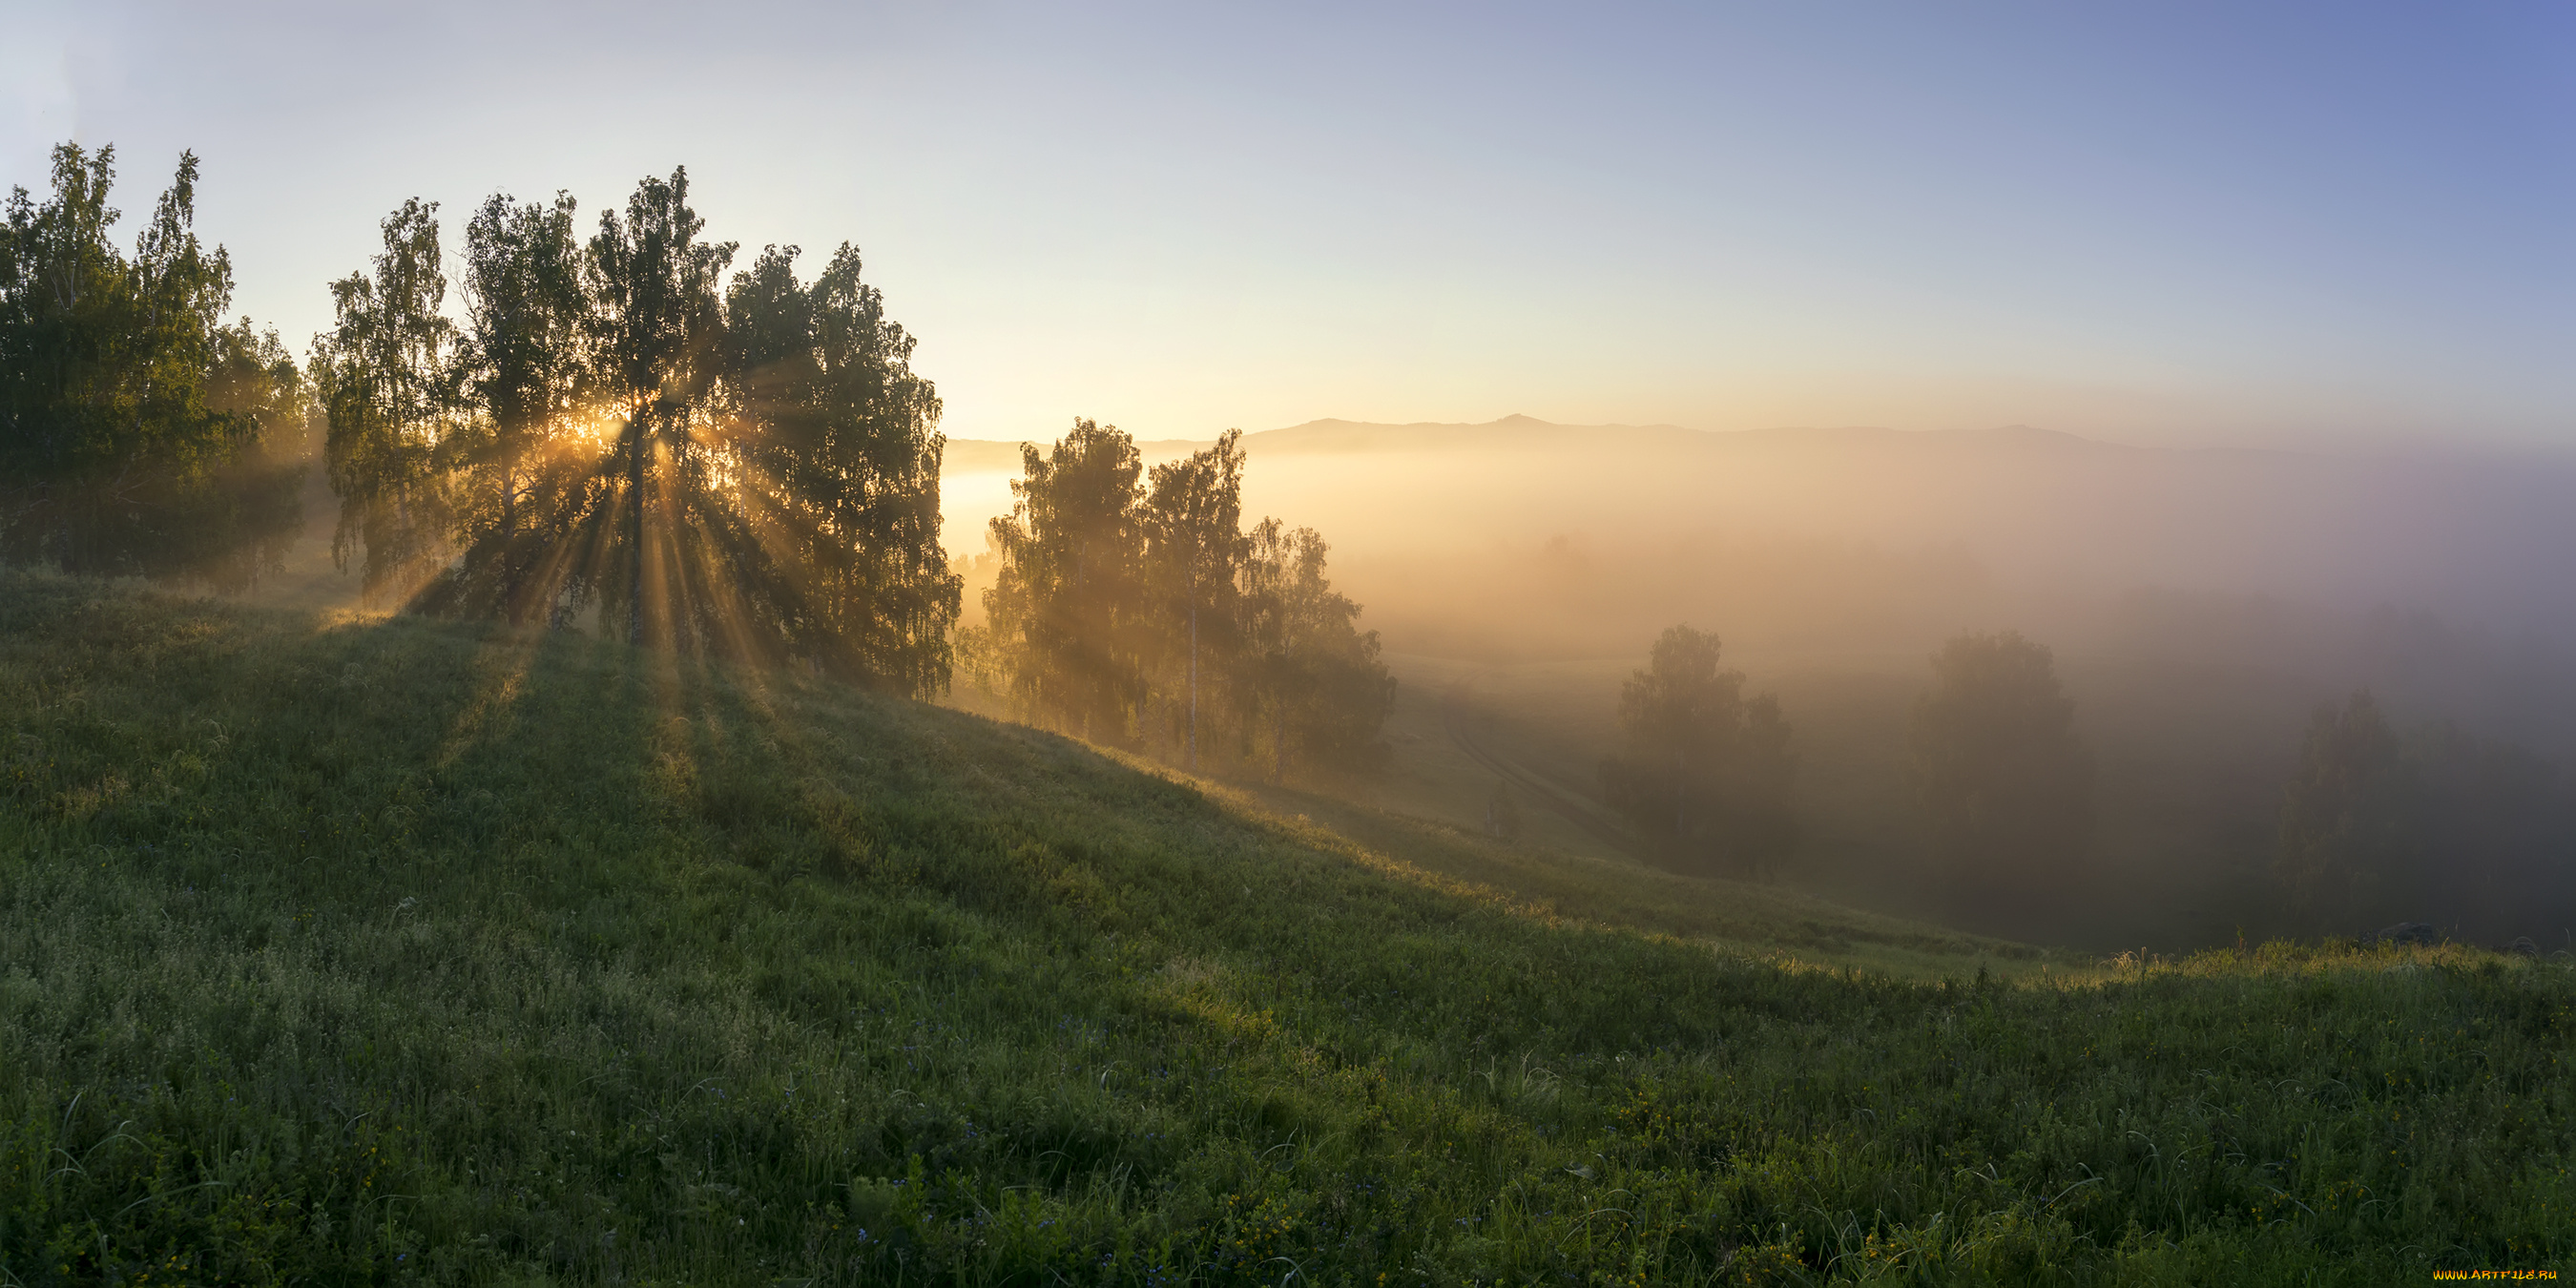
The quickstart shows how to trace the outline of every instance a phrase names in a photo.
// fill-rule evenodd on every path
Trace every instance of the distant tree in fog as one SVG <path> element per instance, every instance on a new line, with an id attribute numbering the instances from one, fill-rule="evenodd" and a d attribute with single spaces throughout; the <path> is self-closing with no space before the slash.
<path id="1" fill-rule="evenodd" d="M 1954 637 L 1931 658 L 1935 686 L 1917 702 L 1912 715 L 1909 778 L 1938 859 L 1953 876 L 1980 882 L 2046 879 L 2085 849 L 2091 826 L 2092 760 L 2074 728 L 2073 703 L 2062 691 L 2049 649 L 2008 630 Z"/>
<path id="2" fill-rule="evenodd" d="M 1795 765 L 1789 727 L 1772 695 L 1745 698 L 1741 671 L 1721 670 L 1719 637 L 1679 624 L 1664 631 L 1653 646 L 1648 667 L 1634 673 L 1623 687 L 1618 715 L 1624 746 L 1601 766 L 1605 796 L 1637 832 L 1662 844 L 1678 862 L 1694 869 L 1766 875 L 1797 846 L 1798 830 L 1790 797 Z"/>
<path id="3" fill-rule="evenodd" d="M 2576 919 L 2576 797 L 2563 770 L 2552 760 L 2512 743 L 2476 737 L 2445 723 L 2408 740 L 2421 795 L 2418 859 L 2430 862 L 2417 889 L 2431 892 L 2423 912 L 2467 933 L 2489 934 L 2499 941 L 2517 935 L 2564 935 Z"/>
<path id="4" fill-rule="evenodd" d="M 2280 812 L 2275 871 L 2293 907 L 2321 929 L 2357 933 L 2394 920 L 2424 920 L 2471 935 L 2546 934 L 2565 927 L 2576 876 L 2576 803 L 2557 764 L 2526 749 L 2439 724 L 2408 738 L 2397 734 L 2368 689 L 2314 712 Z"/>
<path id="5" fill-rule="evenodd" d="M 2311 718 L 2297 773 L 2286 789 L 2280 818 L 2276 871 L 2298 910 L 2328 919 L 2378 916 L 2408 904 L 2400 887 L 2411 869 L 2419 783 L 2371 692 L 2361 689 L 2340 706 L 2321 706 Z"/>

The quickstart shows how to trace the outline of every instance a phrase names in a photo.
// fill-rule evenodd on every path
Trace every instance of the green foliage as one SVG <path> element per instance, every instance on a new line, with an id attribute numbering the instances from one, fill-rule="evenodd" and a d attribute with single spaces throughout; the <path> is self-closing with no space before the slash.
<path id="1" fill-rule="evenodd" d="M 1652 645 L 1649 667 L 1636 671 L 1623 685 L 1618 712 L 1624 751 L 1605 758 L 1601 770 L 1605 800 L 1640 834 L 1655 840 L 1684 869 L 1764 876 L 1797 846 L 1798 829 L 1790 794 L 1796 768 L 1789 728 L 1773 695 L 1742 696 L 1743 673 L 1719 668 L 1719 637 L 1678 624 L 1666 630 Z"/>
<path id="2" fill-rule="evenodd" d="M 812 285 L 799 291 L 792 269 L 793 247 L 767 249 L 749 274 L 737 274 L 728 295 L 728 381 L 737 420 L 763 428 L 728 440 L 736 471 L 767 482 L 742 506 L 743 533 L 771 554 L 773 575 L 787 584 L 769 598 L 787 611 L 781 627 L 793 646 L 843 673 L 877 677 L 896 691 L 921 696 L 946 691 L 950 676 L 949 629 L 959 613 L 960 585 L 939 545 L 941 438 L 935 430 L 942 408 L 934 386 L 910 369 L 915 339 L 886 316 L 881 292 L 862 281 L 859 253 L 844 243 Z M 747 549 L 736 566 L 754 563 Z"/>
<path id="3" fill-rule="evenodd" d="M 1229 429 L 1212 448 L 1154 467 L 1142 510 L 1148 586 L 1165 601 L 1156 617 L 1186 622 L 1186 629 L 1162 632 L 1168 639 L 1156 670 L 1171 678 L 1161 687 L 1186 695 L 1181 723 L 1185 766 L 1197 770 L 1202 654 L 1229 658 L 1240 652 L 1235 630 L 1247 542 L 1241 530 L 1240 488 L 1244 461 L 1240 431 Z"/>
<path id="4" fill-rule="evenodd" d="M 1333 589 L 1324 569 L 1329 548 L 1318 533 L 1265 518 L 1248 533 L 1240 529 L 1243 453 L 1233 430 L 1208 449 L 1153 468 L 1149 490 L 1135 445 L 1122 431 L 1080 419 L 1048 453 L 1026 444 L 1014 511 L 990 525 L 1001 568 L 986 598 L 989 622 L 960 640 L 984 686 L 1006 697 L 1020 716 L 1092 741 L 1158 746 L 1195 770 L 1203 725 L 1224 718 L 1238 765 L 1261 765 L 1283 778 L 1292 757 L 1344 769 L 1367 763 L 1393 700 L 1376 633 L 1357 630 L 1360 606 Z"/>
<path id="5" fill-rule="evenodd" d="M 52 194 L 40 204 L 23 188 L 13 190 L 0 231 L 0 559 L 47 563 L 73 572 L 201 582 L 236 590 L 275 569 L 301 523 L 299 495 L 307 409 L 302 377 L 273 332 L 255 332 L 247 318 L 227 325 L 233 274 L 224 249 L 206 250 L 192 228 L 198 160 L 185 153 L 129 258 L 107 238 L 121 213 L 109 206 L 115 150 L 63 144 L 53 150 Z"/>
<path id="6" fill-rule="evenodd" d="M 574 235 L 575 202 L 560 193 L 552 204 L 517 204 L 495 193 L 467 224 L 463 289 L 466 310 L 459 393 L 481 413 L 456 428 L 446 462 L 457 500 L 450 528 L 460 557 L 423 595 L 423 606 L 450 613 L 498 616 L 510 621 L 542 620 L 549 596 L 566 577 L 549 570 L 550 559 L 560 558 L 560 535 L 579 529 L 597 483 L 586 452 L 565 449 L 580 438 L 590 387 L 583 339 L 591 320 L 582 282 L 583 260 Z"/>
<path id="7" fill-rule="evenodd" d="M 2576 1139 L 2576 984 L 2565 967 L 2444 950 L 2290 949 L 2117 964 L 2086 980 L 1921 982 L 1748 963 L 1688 941 L 1560 920 L 1317 830 L 1238 809 L 1048 735 L 890 699 L 793 672 L 733 670 L 584 637 L 398 619 L 327 626 L 24 576 L 0 582 L 0 1263 L 9 1282 L 415 1282 L 1530 1283 L 2398 1283 L 2450 1268 L 2576 1269 L 2569 1142 Z"/>
<path id="8" fill-rule="evenodd" d="M 573 200 L 520 204 L 496 193 L 466 226 L 463 328 L 442 312 L 447 283 L 434 207 L 413 201 L 389 218 L 374 272 L 338 282 L 339 324 L 315 349 L 330 419 L 333 481 L 343 500 L 340 553 L 364 549 L 369 592 L 426 612 L 562 624 L 594 611 L 606 632 L 691 652 L 775 662 L 793 659 L 918 696 L 945 690 L 960 586 L 937 542 L 940 404 L 933 386 L 909 368 L 915 341 L 891 319 L 847 244 L 810 287 L 795 276 L 796 247 L 771 247 L 725 287 L 736 244 L 706 242 L 684 170 L 644 181 L 585 245 L 575 241 Z"/>
<path id="9" fill-rule="evenodd" d="M 1910 777 L 1937 855 L 1949 872 L 1969 884 L 2026 886 L 2056 884 L 2087 844 L 2091 822 L 2092 762 L 2074 728 L 2073 704 L 2060 688 L 2051 651 L 2013 631 L 1959 636 L 1932 657 L 1934 687 L 1917 702 L 1912 716 Z"/>
<path id="10" fill-rule="evenodd" d="M 1239 691 L 1242 734 L 1257 756 L 1262 733 L 1267 731 L 1273 780 L 1284 777 L 1292 757 L 1346 769 L 1366 767 L 1379 753 L 1378 733 L 1393 708 L 1395 683 L 1381 659 L 1378 632 L 1357 629 L 1360 606 L 1332 587 L 1325 570 L 1329 546 L 1312 528 L 1287 529 L 1277 519 L 1265 518 L 1249 535 L 1239 607 L 1243 617 Z"/>
<path id="11" fill-rule="evenodd" d="M 345 570 L 352 555 L 359 555 L 367 594 L 406 596 L 448 559 L 452 501 L 444 454 L 462 419 L 456 384 L 460 359 L 457 329 L 442 311 L 447 287 L 434 204 L 413 199 L 380 224 L 384 250 L 373 259 L 373 274 L 356 274 L 332 283 L 336 327 L 314 341 L 310 367 L 328 429 L 326 451 L 331 487 L 342 503 L 333 545 L 334 560 Z"/>
<path id="12" fill-rule="evenodd" d="M 571 593 L 596 592 L 608 621 L 619 624 L 630 643 L 701 628 L 713 635 L 731 581 L 704 562 L 704 549 L 686 550 L 712 535 L 699 525 L 710 521 L 730 527 L 724 498 L 709 495 L 713 464 L 696 448 L 713 427 L 709 402 L 720 368 L 723 319 L 720 280 L 738 245 L 700 241 L 705 221 L 688 205 L 685 169 L 667 181 L 648 176 L 630 197 L 622 222 L 614 209 L 603 212 L 586 263 L 594 307 L 591 322 L 604 401 L 617 418 L 615 447 L 604 463 L 617 491 L 594 515 L 594 533 L 605 553 Z"/>
<path id="13" fill-rule="evenodd" d="M 1007 697 L 1022 716 L 1086 738 L 1124 741 L 1133 709 L 1144 700 L 1145 586 L 1141 461 L 1129 435 L 1079 418 L 1048 453 L 1023 444 L 1023 478 L 1013 481 L 1014 510 L 990 522 L 991 542 L 1002 560 L 996 582 L 986 595 L 988 625 L 976 645 L 989 682 Z"/>

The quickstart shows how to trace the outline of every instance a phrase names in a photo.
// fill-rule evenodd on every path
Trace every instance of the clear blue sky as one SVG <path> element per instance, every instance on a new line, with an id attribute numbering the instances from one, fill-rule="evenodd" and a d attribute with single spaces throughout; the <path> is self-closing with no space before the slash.
<path id="1" fill-rule="evenodd" d="M 702 12 L 637 4 L 179 5 L 5 1 L 0 181 L 40 187 L 46 147 L 65 138 L 120 147 L 123 208 L 144 212 L 183 146 L 205 160 L 199 227 L 235 253 L 242 308 L 301 342 L 329 320 L 325 282 L 364 263 L 383 212 L 415 193 L 459 213 L 497 187 L 530 198 L 569 188 L 590 217 L 648 173 L 688 164 L 713 233 L 745 243 L 858 244 L 947 398 L 955 437 L 1038 437 L 1085 413 L 1157 438 L 1322 418 L 1675 422 L 1712 428 L 1861 423 L 1925 429 L 2024 422 L 2138 442 L 2447 441 L 2576 445 L 2576 9 L 2565 5 L 1792 3 L 1710 6 L 733 5 Z"/>

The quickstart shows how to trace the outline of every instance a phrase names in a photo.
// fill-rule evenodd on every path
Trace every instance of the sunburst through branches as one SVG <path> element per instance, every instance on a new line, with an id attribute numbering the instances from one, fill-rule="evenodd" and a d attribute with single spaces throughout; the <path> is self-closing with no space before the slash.
<path id="1" fill-rule="evenodd" d="M 922 696 L 945 689 L 961 588 L 938 543 L 941 406 L 934 386 L 910 369 L 914 338 L 886 316 L 881 294 L 862 280 L 860 255 L 845 243 L 809 285 L 797 277 L 798 248 L 769 246 L 727 281 L 738 245 L 707 240 L 683 171 L 641 182 L 622 210 L 604 212 L 587 243 L 578 240 L 573 198 L 526 204 L 496 193 L 468 221 L 460 274 L 461 323 L 445 312 L 449 278 L 434 205 L 411 201 L 383 221 L 384 248 L 367 271 L 335 283 L 336 327 L 317 341 L 311 367 L 329 425 L 330 475 L 343 504 L 335 555 L 361 565 L 369 595 L 426 611 L 560 624 L 585 621 L 641 644 L 770 662 L 797 660 Z"/>

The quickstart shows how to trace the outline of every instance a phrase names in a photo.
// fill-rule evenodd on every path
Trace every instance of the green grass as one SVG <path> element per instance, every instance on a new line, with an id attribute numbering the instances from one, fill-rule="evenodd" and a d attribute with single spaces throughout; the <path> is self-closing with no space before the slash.
<path id="1" fill-rule="evenodd" d="M 1587 882 L 1579 916 L 1530 896 L 1531 860 L 1391 819 L 1362 839 L 1023 729 L 793 676 L 704 669 L 589 641 L 397 620 L 313 620 L 25 576 L 0 580 L 0 1283 L 976 1283 L 2415 1282 L 2436 1268 L 2576 1268 L 2570 968 L 2461 951 L 2265 950 L 2036 976 L 1925 981 L 1799 965 L 1615 924 L 1618 902 Z"/>
<path id="2" fill-rule="evenodd" d="M 1389 867 L 1406 880 L 1437 882 L 1467 897 L 1498 901 L 1527 916 L 1634 930 L 1700 944 L 1720 953 L 1796 969 L 1857 970 L 1924 982 L 1971 977 L 1980 970 L 2011 980 L 2073 971 L 2080 976 L 2095 964 L 2092 959 L 1846 908 L 1790 887 L 1673 874 L 1623 856 L 1572 852 L 1534 843 L 1505 844 L 1458 824 L 1366 805 L 1330 792 L 1209 784 L 1203 790 L 1246 813 L 1289 816 L 1320 828 L 1316 842 Z"/>
<path id="3" fill-rule="evenodd" d="M 2061 656 L 2081 733 L 2097 759 L 2096 821 L 2089 850 L 2064 873 L 2055 897 L 2011 907 L 1958 898 L 1941 883 L 1904 775 L 1911 705 L 1929 678 L 1922 656 L 1811 656 L 1777 653 L 1727 661 L 1749 668 L 1751 690 L 1776 693 L 1793 728 L 1804 844 L 1783 866 L 1779 881 L 1838 905 L 1975 926 L 1991 934 L 2110 952 L 2143 944 L 2168 953 L 2234 943 L 2240 934 L 2299 924 L 2282 903 L 2271 872 L 2281 799 L 2311 707 L 2333 691 L 2286 673 L 2120 656 Z M 1389 731 L 1393 763 L 1362 790 L 1387 808 L 1470 825 L 1479 820 L 1496 776 L 1454 748 L 1453 728 L 1573 802 L 1597 800 L 1599 760 L 1618 745 L 1614 719 L 1620 687 L 1642 658 L 1490 663 L 1390 653 L 1402 687 Z M 1544 846 L 1615 859 L 1614 849 L 1534 810 Z M 2493 944 L 2524 934 L 2562 942 L 2545 921 L 2485 936 Z M 2364 934 L 2385 922 L 2345 928 Z"/>

